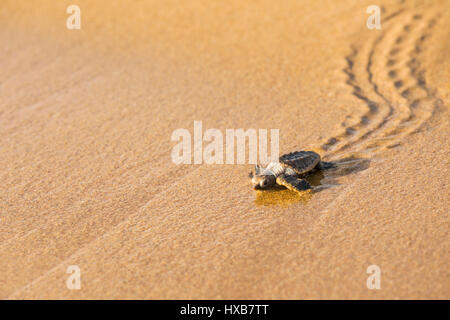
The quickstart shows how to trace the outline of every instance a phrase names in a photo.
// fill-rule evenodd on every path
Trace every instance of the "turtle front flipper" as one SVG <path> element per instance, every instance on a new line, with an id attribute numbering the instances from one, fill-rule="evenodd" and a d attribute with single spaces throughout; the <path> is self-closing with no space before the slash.
<path id="1" fill-rule="evenodd" d="M 276 180 L 277 184 L 284 186 L 290 190 L 298 192 L 306 190 L 311 189 L 310 185 L 307 181 L 303 179 L 299 179 L 297 176 L 293 175 L 287 175 L 281 174 L 283 175 L 278 176 Z"/>

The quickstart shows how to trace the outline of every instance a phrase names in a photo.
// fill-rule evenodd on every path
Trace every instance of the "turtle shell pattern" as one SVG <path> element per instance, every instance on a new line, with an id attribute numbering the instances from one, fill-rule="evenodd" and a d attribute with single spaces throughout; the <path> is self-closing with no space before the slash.
<path id="1" fill-rule="evenodd" d="M 304 174 L 310 171 L 316 167 L 319 163 L 321 159 L 319 154 L 312 151 L 298 151 L 282 155 L 279 159 L 280 164 L 284 167 L 293 169 L 298 175 Z"/>

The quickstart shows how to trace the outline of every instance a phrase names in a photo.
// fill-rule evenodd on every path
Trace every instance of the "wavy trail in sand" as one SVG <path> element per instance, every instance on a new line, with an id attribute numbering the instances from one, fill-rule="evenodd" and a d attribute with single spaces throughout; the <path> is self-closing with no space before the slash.
<path id="1" fill-rule="evenodd" d="M 369 41 L 353 44 L 349 55 L 345 57 L 346 66 L 343 70 L 346 76 L 346 83 L 352 88 L 352 95 L 364 103 L 367 110 L 355 125 L 345 127 L 343 131 L 335 136 L 321 142 L 319 149 L 323 151 L 324 159 L 361 158 L 369 158 L 386 149 L 398 146 L 405 137 L 419 131 L 424 124 L 429 120 L 442 103 L 425 81 L 425 71 L 420 61 L 420 53 L 427 49 L 426 44 L 427 39 L 440 16 L 436 9 L 425 16 L 418 12 L 402 8 L 392 13 L 384 19 L 381 33 Z"/>

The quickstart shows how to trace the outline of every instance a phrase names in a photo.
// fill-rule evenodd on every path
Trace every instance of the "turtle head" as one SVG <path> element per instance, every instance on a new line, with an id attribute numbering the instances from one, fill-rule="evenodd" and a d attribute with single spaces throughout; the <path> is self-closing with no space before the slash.
<path id="1" fill-rule="evenodd" d="M 276 184 L 276 179 L 275 175 L 271 172 L 266 170 L 262 170 L 260 166 L 256 165 L 258 166 L 255 166 L 255 174 L 251 173 L 250 173 L 249 177 L 251 178 L 252 184 L 254 189 L 263 189 L 268 188 Z"/>

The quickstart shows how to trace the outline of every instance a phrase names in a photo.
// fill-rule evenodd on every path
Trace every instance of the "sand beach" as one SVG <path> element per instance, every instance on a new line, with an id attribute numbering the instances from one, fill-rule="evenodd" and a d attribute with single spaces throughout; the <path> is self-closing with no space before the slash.
<path id="1" fill-rule="evenodd" d="M 381 29 L 367 28 L 369 1 L 333 0 L 303 1 L 210 1 L 2 0 L 0 4 L 0 255 L 0 299 L 448 299 L 450 295 L 449 253 L 450 197 L 450 2 L 444 0 L 422 1 L 379 1 Z M 182 128 L 194 135 L 194 121 L 201 121 L 204 131 L 212 127 L 225 135 L 226 129 L 279 129 L 279 155 L 297 150 L 313 150 L 337 167 L 307 177 L 313 189 L 300 194 L 287 190 L 253 191 L 248 178 L 253 164 L 177 164 L 172 161 L 173 131 Z M 80 29 L 67 29 L 67 6 L 75 4 L 81 9 Z M 74 291 L 67 287 L 69 265 L 79 267 L 82 288 Z M 381 270 L 380 289 L 367 288 L 368 267 L 374 265 Z"/>

